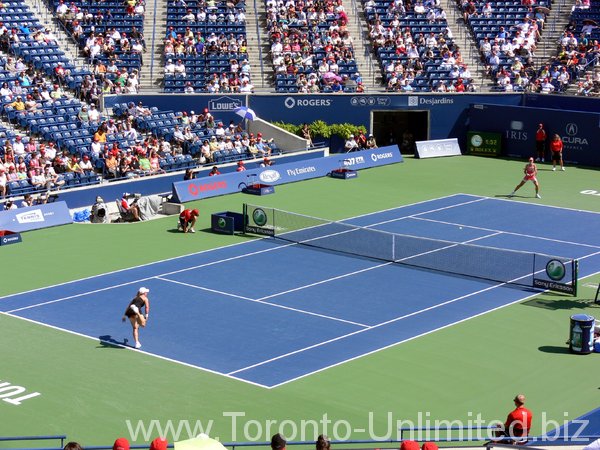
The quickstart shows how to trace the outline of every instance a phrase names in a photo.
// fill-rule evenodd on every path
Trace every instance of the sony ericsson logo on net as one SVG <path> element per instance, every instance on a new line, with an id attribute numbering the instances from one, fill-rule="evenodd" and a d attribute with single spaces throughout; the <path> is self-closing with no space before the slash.
<path id="1" fill-rule="evenodd" d="M 220 97 L 216 99 L 210 100 L 208 103 L 208 109 L 211 111 L 229 111 L 242 106 L 242 100 L 228 97 L 224 96 L 225 97 Z"/>
<path id="2" fill-rule="evenodd" d="M 268 221 L 268 217 L 264 210 L 260 208 L 256 208 L 252 214 L 252 216 L 254 223 L 260 227 L 262 227 L 266 225 Z"/>
<path id="3" fill-rule="evenodd" d="M 556 259 L 552 259 L 547 263 L 546 268 L 546 273 L 549 278 L 554 281 L 559 281 L 564 278 L 566 274 L 566 270 L 564 264 L 560 261 Z"/>
<path id="4" fill-rule="evenodd" d="M 219 228 L 225 228 L 227 224 L 227 222 L 223 217 L 219 218 L 217 224 Z"/>
<path id="5" fill-rule="evenodd" d="M 280 173 L 278 171 L 274 170 L 266 170 L 262 172 L 261 172 L 259 176 L 259 179 L 263 182 L 268 183 L 272 183 L 278 181 L 281 177 Z"/>
<path id="6" fill-rule="evenodd" d="M 284 101 L 284 106 L 289 109 L 296 107 L 329 107 L 332 103 L 332 99 L 307 99 L 299 98 L 297 99 L 293 97 L 287 97 Z"/>
<path id="7" fill-rule="evenodd" d="M 34 210 L 19 214 L 16 215 L 16 219 L 19 223 L 24 224 L 29 223 L 44 222 L 44 217 L 42 211 L 39 209 Z"/>

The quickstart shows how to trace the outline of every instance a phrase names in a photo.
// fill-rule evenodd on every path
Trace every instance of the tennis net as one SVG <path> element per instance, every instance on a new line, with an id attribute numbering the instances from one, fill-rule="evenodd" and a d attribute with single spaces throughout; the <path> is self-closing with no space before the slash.
<path id="1" fill-rule="evenodd" d="M 525 252 L 458 242 L 448 241 L 394 233 L 298 214 L 277 209 L 244 204 L 245 232 L 268 236 L 306 246 L 436 271 L 499 282 L 551 290 L 576 295 L 578 261 L 574 259 L 537 253 Z"/>

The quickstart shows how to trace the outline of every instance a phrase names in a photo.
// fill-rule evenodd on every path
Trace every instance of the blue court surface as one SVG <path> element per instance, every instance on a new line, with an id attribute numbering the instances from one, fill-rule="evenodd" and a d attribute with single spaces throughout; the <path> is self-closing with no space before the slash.
<path id="1" fill-rule="evenodd" d="M 117 345 L 132 341 L 130 323 L 121 323 L 121 317 L 129 301 L 141 285 L 150 288 L 151 311 L 148 326 L 141 331 L 142 352 L 265 387 L 271 388 L 525 299 L 540 292 L 531 288 L 453 275 L 322 250 L 266 238 L 172 259 L 37 290 L 0 298 L 0 312 Z M 579 278 L 600 272 L 600 214 L 468 195 L 455 195 L 350 219 L 345 222 L 373 229 L 456 242 L 533 252 L 579 259 Z"/>

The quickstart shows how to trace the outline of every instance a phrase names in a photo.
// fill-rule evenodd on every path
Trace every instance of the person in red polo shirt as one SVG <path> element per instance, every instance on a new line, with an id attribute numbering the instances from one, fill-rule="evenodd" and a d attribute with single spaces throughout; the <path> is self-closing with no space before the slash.
<path id="1" fill-rule="evenodd" d="M 565 171 L 564 167 L 562 154 L 563 150 L 563 143 L 561 137 L 556 133 L 550 143 L 550 147 L 552 154 L 553 171 L 557 170 L 556 169 L 556 164 L 559 163 L 562 171 Z"/>
<path id="2" fill-rule="evenodd" d="M 496 437 L 504 437 L 508 439 L 502 439 L 502 443 L 508 444 L 517 443 L 521 444 L 526 442 L 531 428 L 532 418 L 532 412 L 525 407 L 525 395 L 519 393 L 514 399 L 515 409 L 509 413 L 505 423 L 503 424 L 498 424 L 499 428 L 496 432 Z"/>
<path id="3" fill-rule="evenodd" d="M 540 123 L 536 132 L 535 138 L 536 142 L 536 151 L 537 157 L 535 161 L 538 162 L 545 162 L 545 144 L 547 137 L 546 131 L 545 131 L 542 123 Z"/>
<path id="4" fill-rule="evenodd" d="M 200 215 L 198 209 L 186 209 L 179 215 L 179 228 L 185 233 L 189 232 L 191 233 L 195 233 L 194 225 L 195 225 L 197 217 Z"/>

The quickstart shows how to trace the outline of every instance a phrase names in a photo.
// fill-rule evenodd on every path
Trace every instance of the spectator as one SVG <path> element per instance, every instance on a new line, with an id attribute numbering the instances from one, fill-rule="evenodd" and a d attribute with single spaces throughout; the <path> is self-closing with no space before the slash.
<path id="1" fill-rule="evenodd" d="M 168 442 L 165 438 L 161 437 L 157 437 L 151 442 L 150 446 L 150 450 L 167 450 L 168 446 Z"/>
<path id="2" fill-rule="evenodd" d="M 319 435 L 317 440 L 316 443 L 316 450 L 330 450 L 331 445 L 330 440 L 326 435 L 320 434 L 322 435 Z"/>
<path id="3" fill-rule="evenodd" d="M 217 166 L 213 166 L 213 167 L 209 173 L 209 177 L 210 176 L 220 175 L 221 173 L 218 169 L 218 167 Z"/>
<path id="4" fill-rule="evenodd" d="M 344 145 L 344 148 L 347 153 L 355 151 L 359 149 L 357 143 L 353 134 L 350 134 Z"/>
<path id="5" fill-rule="evenodd" d="M 285 450 L 286 448 L 287 442 L 285 438 L 279 433 L 273 435 L 271 441 L 271 449 L 274 450 Z"/>
<path id="6" fill-rule="evenodd" d="M 137 195 L 132 202 L 130 199 L 130 194 L 126 193 L 123 193 L 121 200 L 119 203 L 120 209 L 122 215 L 124 220 L 129 221 L 140 221 L 139 209 L 137 205 Z"/>
<path id="7" fill-rule="evenodd" d="M 514 397 L 515 409 L 510 412 L 504 424 L 499 423 L 496 432 L 496 437 L 506 439 L 502 439 L 502 443 L 508 444 L 517 443 L 522 443 L 526 442 L 531 428 L 532 416 L 532 412 L 524 406 L 526 398 L 522 393 Z"/>
<path id="8" fill-rule="evenodd" d="M 21 208 L 33 206 L 34 200 L 31 194 L 25 194 L 24 197 L 23 201 L 22 201 L 20 206 Z"/>

